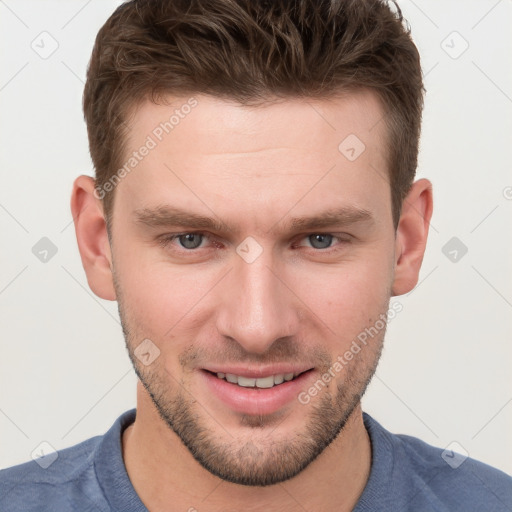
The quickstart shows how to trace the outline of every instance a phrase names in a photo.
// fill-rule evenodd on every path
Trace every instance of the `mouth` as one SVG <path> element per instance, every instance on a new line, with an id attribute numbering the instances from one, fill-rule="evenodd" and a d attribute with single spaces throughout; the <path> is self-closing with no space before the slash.
<path id="1" fill-rule="evenodd" d="M 255 378 L 257 377 L 248 377 L 231 373 L 205 371 L 218 378 L 241 387 L 267 389 L 281 385 L 285 382 L 289 382 L 294 380 L 304 373 L 311 371 L 311 369 L 300 372 L 294 372 L 273 374 L 263 377 Z"/>
<path id="2" fill-rule="evenodd" d="M 294 405 L 302 407 L 298 399 L 299 393 L 310 386 L 316 376 L 316 372 L 314 368 L 283 372 L 281 368 L 269 370 L 249 370 L 238 368 L 236 373 L 234 368 L 229 371 L 217 371 L 221 368 L 209 369 L 202 369 L 199 373 L 207 391 L 205 398 L 212 406 L 224 408 L 232 412 L 250 415 L 266 415 L 276 413 Z"/>

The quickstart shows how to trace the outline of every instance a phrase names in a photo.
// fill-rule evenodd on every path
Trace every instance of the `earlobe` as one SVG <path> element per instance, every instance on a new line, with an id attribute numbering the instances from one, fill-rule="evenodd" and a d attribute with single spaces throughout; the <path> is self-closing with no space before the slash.
<path id="1" fill-rule="evenodd" d="M 116 300 L 112 271 L 112 256 L 101 201 L 95 195 L 95 183 L 93 178 L 88 176 L 79 176 L 74 182 L 71 200 L 71 209 L 74 221 L 78 246 L 83 266 L 86 273 L 89 286 L 96 295 L 106 300 Z"/>
<path id="2" fill-rule="evenodd" d="M 433 207 L 432 185 L 427 179 L 420 179 L 413 184 L 402 205 L 402 210 L 396 233 L 395 270 L 392 291 L 393 296 L 405 294 L 412 290 L 417 283 L 420 270 L 426 246 L 429 228 Z"/>

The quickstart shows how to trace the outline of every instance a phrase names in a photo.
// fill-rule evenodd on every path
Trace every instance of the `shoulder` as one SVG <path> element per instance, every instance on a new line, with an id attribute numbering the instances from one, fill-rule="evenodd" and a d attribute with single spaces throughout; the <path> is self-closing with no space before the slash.
<path id="1" fill-rule="evenodd" d="M 71 447 L 47 454 L 34 460 L 0 471 L 0 512 L 60 512 L 80 510 L 82 512 L 101 512 L 112 510 L 103 486 L 111 487 L 111 493 L 124 485 L 124 489 L 134 492 L 130 487 L 122 459 L 121 440 L 122 431 L 135 420 L 136 409 L 132 409 L 122 414 L 104 435 L 95 436 Z"/>
<path id="2" fill-rule="evenodd" d="M 94 452 L 103 436 L 97 436 L 82 442 L 74 446 L 50 453 L 40 458 L 11 467 L 0 471 L 0 509 L 10 512 L 44 510 L 70 510 L 73 496 L 85 492 L 95 478 L 94 471 Z"/>
<path id="3" fill-rule="evenodd" d="M 365 414 L 365 423 L 373 443 L 377 444 L 377 455 L 389 457 L 389 485 L 394 491 L 406 496 L 410 504 L 417 504 L 410 509 L 429 506 L 428 510 L 501 511 L 512 510 L 512 477 L 501 471 L 467 456 L 462 447 L 450 445 L 444 449 L 430 445 L 413 436 L 390 433 L 372 418 Z"/>
<path id="4" fill-rule="evenodd" d="M 512 510 L 512 477 L 497 469 L 470 457 L 465 453 L 464 448 L 450 445 L 444 449 L 430 445 L 414 437 L 406 435 L 396 435 L 396 443 L 404 461 L 410 469 L 412 474 L 417 475 L 418 479 L 422 481 L 429 492 L 438 497 L 444 502 L 456 504 L 459 508 L 464 505 L 466 510 Z"/>

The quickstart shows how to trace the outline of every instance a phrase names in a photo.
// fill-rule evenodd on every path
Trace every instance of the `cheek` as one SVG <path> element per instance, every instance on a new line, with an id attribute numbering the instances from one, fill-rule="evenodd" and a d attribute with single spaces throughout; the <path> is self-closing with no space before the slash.
<path id="1" fill-rule="evenodd" d="M 350 343 L 356 336 L 368 326 L 373 324 L 380 314 L 386 312 L 389 299 L 392 280 L 391 266 L 381 258 L 373 258 L 367 253 L 364 260 L 354 261 L 340 266 L 327 268 L 314 272 L 301 272 L 301 280 L 296 280 L 295 287 L 297 293 L 323 323 L 328 326 L 328 335 L 336 345 Z"/>
<path id="2" fill-rule="evenodd" d="M 162 341 L 172 337 L 184 329 L 189 330 L 192 322 L 197 323 L 201 308 L 201 299 L 207 295 L 215 280 L 214 272 L 195 272 L 185 267 L 173 267 L 160 261 L 146 259 L 133 255 L 116 261 L 116 274 L 121 288 L 123 305 L 126 310 L 131 329 L 139 336 Z"/>

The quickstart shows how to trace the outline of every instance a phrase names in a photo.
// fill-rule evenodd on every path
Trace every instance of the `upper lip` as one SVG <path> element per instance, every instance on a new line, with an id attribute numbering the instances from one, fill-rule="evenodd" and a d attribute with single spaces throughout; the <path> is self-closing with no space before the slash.
<path id="1" fill-rule="evenodd" d="M 291 373 L 298 374 L 313 368 L 310 366 L 285 363 L 280 364 L 268 365 L 262 365 L 257 367 L 228 365 L 211 365 L 203 369 L 215 373 L 233 374 L 239 376 L 250 378 L 264 378 L 272 375 L 287 374 Z"/>

